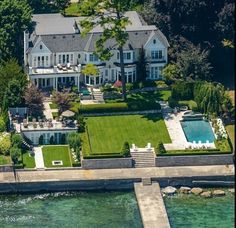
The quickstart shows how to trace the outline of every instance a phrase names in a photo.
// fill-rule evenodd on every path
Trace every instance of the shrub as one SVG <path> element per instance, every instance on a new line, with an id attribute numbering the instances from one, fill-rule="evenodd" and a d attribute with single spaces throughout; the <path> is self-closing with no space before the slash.
<path id="1" fill-rule="evenodd" d="M 54 144 L 54 138 L 55 137 L 51 136 L 49 142 L 51 145 Z"/>
<path id="2" fill-rule="evenodd" d="M 169 106 L 172 108 L 176 107 L 177 105 L 178 107 L 178 101 L 172 97 L 171 96 L 168 100 Z"/>
<path id="3" fill-rule="evenodd" d="M 84 132 L 85 130 L 85 124 L 84 117 L 80 115 L 79 115 L 77 119 L 79 127 L 78 130 L 80 132 Z"/>
<path id="4" fill-rule="evenodd" d="M 188 100 L 193 99 L 193 93 L 194 87 L 192 82 L 188 82 L 180 81 L 182 82 L 178 82 L 172 85 L 172 97 L 177 100 Z"/>
<path id="5" fill-rule="evenodd" d="M 65 144 L 66 142 L 66 135 L 63 133 L 62 133 L 60 138 L 60 142 L 61 144 Z"/>
<path id="6" fill-rule="evenodd" d="M 156 86 L 159 88 L 164 88 L 169 86 L 164 82 L 165 81 L 160 80 L 156 81 L 155 82 Z"/>
<path id="7" fill-rule="evenodd" d="M 0 153 L 4 154 L 5 155 L 9 155 L 10 150 L 11 146 L 10 134 L 6 134 L 6 135 L 0 137 Z"/>
<path id="8" fill-rule="evenodd" d="M 162 142 L 159 142 L 156 149 L 156 153 L 159 154 L 165 154 L 166 152 L 164 145 Z"/>
<path id="9" fill-rule="evenodd" d="M 133 89 L 133 84 L 131 83 L 126 83 L 126 90 L 129 91 Z"/>
<path id="10" fill-rule="evenodd" d="M 71 148 L 72 148 L 76 151 L 81 145 L 81 140 L 79 134 L 75 132 L 71 132 L 73 133 L 69 133 L 67 137 L 67 141 L 70 147 Z"/>
<path id="11" fill-rule="evenodd" d="M 130 155 L 130 150 L 129 143 L 128 142 L 124 142 L 121 153 L 125 156 L 123 157 L 129 157 Z"/>
<path id="12" fill-rule="evenodd" d="M 19 148 L 22 146 L 23 140 L 22 136 L 19 134 L 13 134 L 11 138 L 12 146 L 14 147 L 15 146 Z"/>
<path id="13" fill-rule="evenodd" d="M 228 152 L 232 151 L 230 144 L 228 140 L 229 139 L 217 139 L 215 142 L 216 148 L 220 150 L 222 152 Z"/>
<path id="14" fill-rule="evenodd" d="M 21 149 L 15 146 L 13 146 L 10 150 L 10 155 L 12 159 L 12 160 L 14 163 L 14 164 L 18 163 L 19 159 L 20 161 L 21 153 Z"/>
<path id="15" fill-rule="evenodd" d="M 44 141 L 43 135 L 40 135 L 39 140 L 39 145 L 43 145 L 43 141 Z"/>
<path id="16" fill-rule="evenodd" d="M 6 128 L 6 124 L 4 120 L 3 116 L 0 116 L 0 132 L 3 132 L 7 130 Z"/>

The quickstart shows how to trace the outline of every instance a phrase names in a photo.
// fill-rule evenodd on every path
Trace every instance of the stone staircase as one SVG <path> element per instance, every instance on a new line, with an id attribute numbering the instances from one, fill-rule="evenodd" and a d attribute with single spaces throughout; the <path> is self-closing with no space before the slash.
<path id="1" fill-rule="evenodd" d="M 147 148 L 139 148 L 135 150 L 133 149 L 130 150 L 131 155 L 134 161 L 134 167 L 137 168 L 154 167 L 155 167 L 155 160 L 154 149 L 147 150 Z"/>
<path id="2" fill-rule="evenodd" d="M 93 88 L 93 93 L 94 99 L 98 101 L 100 103 L 104 103 L 103 95 L 101 91 L 99 90 L 101 89 Z"/>

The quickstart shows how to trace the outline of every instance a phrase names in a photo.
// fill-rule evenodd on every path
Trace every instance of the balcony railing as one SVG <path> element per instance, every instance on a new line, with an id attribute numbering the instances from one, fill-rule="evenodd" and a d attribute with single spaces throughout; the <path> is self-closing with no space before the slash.
<path id="1" fill-rule="evenodd" d="M 67 64 L 68 65 L 59 65 L 52 67 L 47 67 L 49 68 L 43 67 L 30 67 L 29 66 L 28 71 L 30 75 L 53 74 L 63 74 L 74 73 L 78 73 L 80 69 L 79 68 L 81 67 L 77 66 L 71 66 Z"/>

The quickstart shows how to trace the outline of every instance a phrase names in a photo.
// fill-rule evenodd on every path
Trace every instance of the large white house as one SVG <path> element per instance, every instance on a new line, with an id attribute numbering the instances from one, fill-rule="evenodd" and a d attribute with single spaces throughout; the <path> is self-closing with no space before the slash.
<path id="1" fill-rule="evenodd" d="M 107 82 L 114 82 L 120 79 L 120 63 L 119 53 L 116 47 L 114 40 L 110 40 L 107 45 L 112 48 L 113 56 L 109 61 L 101 62 L 95 54 L 95 42 L 100 36 L 102 31 L 100 27 L 96 27 L 88 34 L 83 38 L 81 34 L 81 28 L 79 23 L 84 17 L 64 17 L 60 14 L 33 14 L 34 31 L 30 34 L 27 32 L 24 33 L 24 60 L 29 78 L 38 88 L 49 88 L 58 89 L 59 86 L 64 86 L 73 84 L 79 87 L 79 83 L 82 82 L 87 85 L 93 86 L 97 86 Z M 161 71 L 167 62 L 167 52 L 169 45 L 167 39 L 159 29 L 155 26 L 146 24 L 135 11 L 129 11 L 125 14 L 132 23 L 127 27 L 128 39 L 124 47 L 125 74 L 127 82 L 134 82 L 137 77 L 137 65 L 140 51 L 143 47 L 145 53 L 147 64 L 148 79 L 156 80 L 161 78 Z M 81 68 L 91 62 L 99 68 L 100 74 L 98 77 L 87 75 L 81 75 Z"/>

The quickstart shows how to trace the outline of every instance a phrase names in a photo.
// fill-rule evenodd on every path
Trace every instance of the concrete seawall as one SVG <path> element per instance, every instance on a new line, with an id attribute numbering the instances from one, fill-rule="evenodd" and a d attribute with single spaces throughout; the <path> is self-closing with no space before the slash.
<path id="1" fill-rule="evenodd" d="M 21 171 L 16 173 L 15 178 L 13 172 L 8 172 L 0 173 L 0 193 L 34 192 L 47 191 L 57 191 L 80 190 L 97 190 L 101 189 L 106 190 L 133 189 L 133 184 L 137 182 L 141 182 L 142 178 L 149 178 L 153 181 L 157 181 L 162 188 L 168 185 L 177 186 L 187 186 L 191 187 L 198 186 L 234 186 L 234 166 L 205 166 L 199 167 L 195 166 L 193 167 L 170 167 L 140 168 L 116 169 L 82 170 L 71 170 L 49 171 Z"/>

